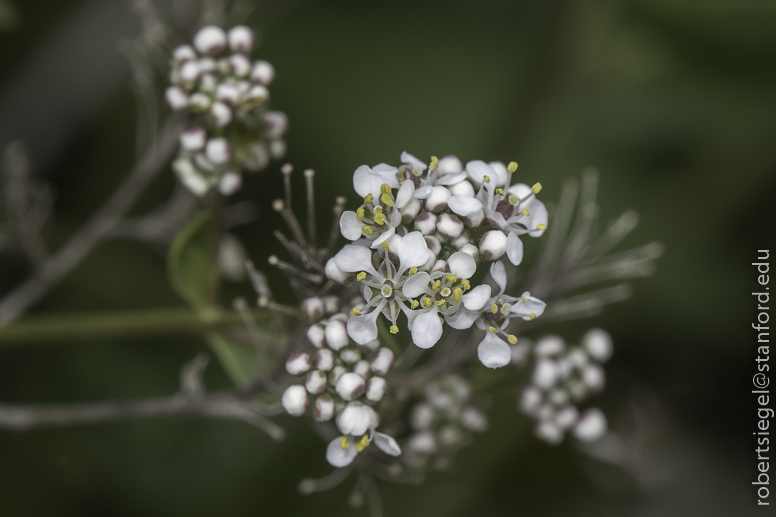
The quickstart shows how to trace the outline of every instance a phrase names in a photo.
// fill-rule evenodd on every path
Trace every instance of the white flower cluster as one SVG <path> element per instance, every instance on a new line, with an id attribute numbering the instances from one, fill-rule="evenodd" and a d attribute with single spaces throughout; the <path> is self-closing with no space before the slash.
<path id="1" fill-rule="evenodd" d="M 434 346 L 442 336 L 443 322 L 454 329 L 463 330 L 475 326 L 487 332 L 478 349 L 478 356 L 485 366 L 495 368 L 509 364 L 511 354 L 508 342 L 514 344 L 518 339 L 506 331 L 512 318 L 534 319 L 543 313 L 545 304 L 527 293 L 518 298 L 505 295 L 506 275 L 503 258 L 515 266 L 522 262 L 523 246 L 520 235 L 540 236 L 547 227 L 547 209 L 536 197 L 542 185 L 510 184 L 517 163 L 469 161 L 465 166 L 453 155 L 439 160 L 434 156 L 428 165 L 404 152 L 399 167 L 382 164 L 373 167 L 361 166 L 354 173 L 354 188 L 364 201 L 357 210 L 343 213 L 339 223 L 342 235 L 355 243 L 346 246 L 327 264 L 326 271 L 330 279 L 344 282 L 354 273 L 367 303 L 353 309 L 346 331 L 356 343 L 365 344 L 377 338 L 377 319 L 381 313 L 391 322 L 391 333 L 399 333 L 398 317 L 404 313 L 414 344 L 425 349 Z M 488 284 L 472 285 L 478 262 L 491 261 L 491 276 L 501 289 L 494 297 Z"/>
<path id="2" fill-rule="evenodd" d="M 314 298 L 303 301 L 303 311 L 314 320 L 327 316 L 307 329 L 307 340 L 317 351 L 293 354 L 286 362 L 286 371 L 293 376 L 304 376 L 304 383 L 294 384 L 288 387 L 282 395 L 281 404 L 290 415 L 299 416 L 305 413 L 313 398 L 312 415 L 314 420 L 324 422 L 336 418 L 335 422 L 342 436 L 331 442 L 327 450 L 327 459 L 334 467 L 343 467 L 351 463 L 357 455 L 373 441 L 378 448 L 395 457 L 401 451 L 393 438 L 375 431 L 379 424 L 379 415 L 371 406 L 381 400 L 386 392 L 387 384 L 384 376 L 392 369 L 395 354 L 389 348 L 381 347 L 377 339 L 359 345 L 349 339 L 346 329 L 347 313 L 338 311 L 339 303 L 335 297 Z"/>
<path id="3" fill-rule="evenodd" d="M 431 383 L 426 387 L 424 399 L 413 407 L 409 421 L 413 432 L 403 445 L 404 452 L 402 458 L 403 463 L 413 469 L 423 469 L 428 468 L 443 469 L 449 466 L 452 454 L 467 442 L 472 432 L 484 432 L 488 426 L 487 416 L 476 406 L 471 403 L 472 390 L 468 382 L 460 376 L 451 375 Z"/>
<path id="4" fill-rule="evenodd" d="M 538 437 L 552 444 L 561 442 L 565 432 L 570 430 L 579 441 L 592 441 L 601 437 L 607 430 L 607 421 L 600 409 L 592 408 L 581 413 L 573 403 L 583 401 L 588 395 L 601 391 L 605 383 L 605 374 L 600 364 L 608 360 L 612 353 L 612 338 L 602 329 L 592 329 L 583 336 L 580 346 L 567 347 L 563 339 L 558 336 L 546 336 L 537 341 L 533 349 L 535 360 L 530 386 L 524 389 L 518 406 L 523 413 L 537 420 L 535 432 Z M 521 357 L 525 353 L 515 346 L 515 357 Z"/>
<path id="5" fill-rule="evenodd" d="M 236 26 L 227 33 L 215 26 L 206 26 L 195 35 L 193 46 L 183 45 L 174 50 L 172 58 L 171 86 L 166 90 L 165 98 L 174 111 L 186 111 L 196 117 L 196 123 L 180 136 L 180 153 L 172 167 L 182 183 L 194 194 L 202 196 L 215 187 L 226 196 L 240 189 L 242 170 L 259 171 L 265 168 L 271 158 L 281 158 L 285 153 L 285 143 L 281 138 L 287 127 L 287 119 L 284 113 L 266 110 L 269 94 L 267 87 L 273 80 L 275 73 L 271 64 L 261 60 L 250 62 L 249 55 L 253 48 L 254 34 L 248 27 Z"/>

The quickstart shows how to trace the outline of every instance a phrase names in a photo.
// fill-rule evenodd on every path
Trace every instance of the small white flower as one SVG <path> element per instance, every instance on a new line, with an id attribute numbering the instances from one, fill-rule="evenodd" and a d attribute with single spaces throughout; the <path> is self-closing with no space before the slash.
<path id="1" fill-rule="evenodd" d="M 194 47 L 201 53 L 207 55 L 216 55 L 223 51 L 227 44 L 227 37 L 223 30 L 213 25 L 204 27 L 198 31 L 194 38 Z"/>

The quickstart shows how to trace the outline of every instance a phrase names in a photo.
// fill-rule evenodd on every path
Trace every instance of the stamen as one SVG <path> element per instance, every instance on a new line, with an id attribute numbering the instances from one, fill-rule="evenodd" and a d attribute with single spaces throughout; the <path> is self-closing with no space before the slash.
<path id="1" fill-rule="evenodd" d="M 374 215 L 374 222 L 378 225 L 384 225 L 386 221 L 386 216 L 381 212 L 376 212 Z"/>
<path id="2" fill-rule="evenodd" d="M 453 295 L 455 303 L 459 302 L 463 294 L 463 290 L 459 287 L 458 287 L 453 290 Z"/>
<path id="3" fill-rule="evenodd" d="M 546 230 L 547 228 L 547 226 L 543 224 L 539 224 L 538 226 L 537 224 L 537 230 Z"/>
<path id="4" fill-rule="evenodd" d="M 503 188 L 498 188 L 495 190 L 495 194 L 503 196 L 504 195 L 504 191 Z"/>
<path id="5" fill-rule="evenodd" d="M 362 314 L 362 313 L 359 308 L 353 308 L 352 311 L 351 311 L 354 316 L 361 316 Z"/>
<path id="6" fill-rule="evenodd" d="M 491 309 L 493 314 L 497 314 L 499 310 L 498 305 L 494 304 L 493 304 Z"/>
<path id="7" fill-rule="evenodd" d="M 537 317 L 535 313 L 530 313 L 530 317 L 532 320 L 536 318 Z"/>
<path id="8" fill-rule="evenodd" d="M 433 290 L 438 290 L 441 284 L 441 280 L 437 280 L 433 282 L 431 287 L 432 287 Z"/>
<path id="9" fill-rule="evenodd" d="M 372 194 L 370 192 L 368 195 L 364 197 L 364 204 L 371 204 L 374 198 Z"/>
<path id="10" fill-rule="evenodd" d="M 419 306 L 419 302 L 416 300 L 412 300 L 411 305 L 411 309 L 415 309 Z"/>
<path id="11" fill-rule="evenodd" d="M 508 172 L 513 173 L 517 170 L 518 166 L 518 165 L 516 162 L 512 161 L 508 164 L 507 168 Z"/>
<path id="12" fill-rule="evenodd" d="M 342 436 L 340 439 L 340 445 L 343 449 L 347 450 L 350 446 L 349 442 L 345 436 Z"/>
<path id="13" fill-rule="evenodd" d="M 522 214 L 527 217 L 528 216 L 530 215 L 530 211 L 528 209 L 524 209 L 523 211 L 522 209 Z"/>
<path id="14" fill-rule="evenodd" d="M 365 211 L 363 207 L 359 207 L 356 212 L 357 218 L 358 220 L 362 219 L 365 215 Z"/>
<path id="15" fill-rule="evenodd" d="M 516 344 L 518 341 L 517 337 L 511 334 L 509 335 L 508 336 L 508 340 L 510 344 Z"/>
<path id="16" fill-rule="evenodd" d="M 438 165 L 439 161 L 437 157 L 436 156 L 432 156 L 431 158 L 431 162 L 429 166 L 429 170 L 431 171 L 435 170 Z"/>
<path id="17" fill-rule="evenodd" d="M 399 332 L 399 328 L 395 325 L 394 325 L 390 327 L 390 333 L 395 334 L 396 334 Z"/>
<path id="18" fill-rule="evenodd" d="M 389 243 L 386 241 L 384 241 L 381 245 L 382 249 L 386 251 L 388 251 L 390 247 Z"/>
<path id="19" fill-rule="evenodd" d="M 358 273 L 356 278 L 359 282 L 364 280 L 367 277 L 366 272 L 365 272 L 361 271 L 363 272 Z"/>
<path id="20" fill-rule="evenodd" d="M 436 304 L 439 307 L 445 305 L 446 301 L 445 299 L 440 299 L 442 300 L 438 300 Z"/>
<path id="21" fill-rule="evenodd" d="M 537 183 L 533 185 L 531 189 L 534 194 L 538 194 L 541 190 L 542 189 L 542 185 L 541 184 L 537 182 Z"/>
<path id="22" fill-rule="evenodd" d="M 430 297 L 426 296 L 423 299 L 423 303 L 426 308 L 431 308 L 433 304 L 433 300 Z"/>
<path id="23" fill-rule="evenodd" d="M 487 175 L 486 174 L 483 178 L 484 182 L 486 183 L 490 183 L 490 177 Z"/>
<path id="24" fill-rule="evenodd" d="M 497 333 L 497 329 L 495 327 L 491 326 L 489 326 L 488 330 L 492 333 Z"/>
<path id="25" fill-rule="evenodd" d="M 283 173 L 284 180 L 285 200 L 285 204 L 290 210 L 291 204 L 291 184 L 290 177 L 293 170 L 293 166 L 289 163 L 285 163 L 281 168 L 281 172 Z"/>
<path id="26" fill-rule="evenodd" d="M 416 274 L 418 272 L 418 268 L 417 267 L 413 267 L 411 268 L 410 269 L 408 274 L 411 275 L 409 276 Z"/>
<path id="27" fill-rule="evenodd" d="M 389 185 L 387 184 L 382 184 L 380 188 L 380 190 L 381 194 L 386 195 L 390 195 L 391 193 L 391 189 Z"/>
<path id="28" fill-rule="evenodd" d="M 314 169 L 308 169 L 303 172 L 306 180 L 307 194 L 308 238 L 311 248 L 316 249 L 316 230 L 313 180 L 314 174 Z"/>
<path id="29" fill-rule="evenodd" d="M 466 279 L 462 279 L 461 281 L 461 285 L 465 291 L 471 289 L 471 287 L 470 282 Z"/>
<path id="30" fill-rule="evenodd" d="M 456 275 L 452 274 L 447 274 L 445 277 L 448 281 L 448 282 L 454 283 L 458 278 Z"/>
<path id="31" fill-rule="evenodd" d="M 393 202 L 390 195 L 388 194 L 382 194 L 380 198 L 381 202 L 387 206 L 389 207 L 393 207 Z"/>
<path id="32" fill-rule="evenodd" d="M 373 233 L 373 231 L 370 226 L 365 225 L 361 227 L 363 233 L 367 235 L 372 235 Z"/>

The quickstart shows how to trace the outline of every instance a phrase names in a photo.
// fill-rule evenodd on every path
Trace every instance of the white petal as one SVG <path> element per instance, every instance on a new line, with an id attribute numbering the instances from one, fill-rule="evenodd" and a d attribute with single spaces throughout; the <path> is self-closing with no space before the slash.
<path id="1" fill-rule="evenodd" d="M 433 186 L 427 185 L 419 188 L 414 191 L 413 197 L 417 199 L 426 199 L 431 192 L 433 188 Z"/>
<path id="2" fill-rule="evenodd" d="M 522 262 L 523 256 L 523 244 L 520 239 L 518 235 L 514 232 L 510 232 L 507 239 L 507 246 L 506 250 L 507 256 L 512 264 L 516 266 Z"/>
<path id="3" fill-rule="evenodd" d="M 519 299 L 517 303 L 512 306 L 511 313 L 521 317 L 525 320 L 533 319 L 530 314 L 534 314 L 534 318 L 542 315 L 546 307 L 546 303 L 532 296 L 527 292 L 523 294 L 526 300 Z"/>
<path id="4" fill-rule="evenodd" d="M 467 196 L 452 196 L 448 201 L 448 206 L 452 212 L 458 215 L 467 216 L 483 208 L 481 201 L 475 198 Z"/>
<path id="5" fill-rule="evenodd" d="M 401 154 L 400 158 L 402 163 L 410 165 L 415 169 L 418 169 L 422 171 L 426 169 L 427 165 L 420 160 L 414 156 L 410 154 L 405 151 Z"/>
<path id="6" fill-rule="evenodd" d="M 391 227 L 381 234 L 378 238 L 374 240 L 369 248 L 376 249 L 381 246 L 383 242 L 391 238 L 395 235 L 395 227 Z"/>
<path id="7" fill-rule="evenodd" d="M 498 175 L 493 169 L 493 168 L 483 161 L 479 160 L 475 160 L 467 163 L 466 166 L 466 171 L 469 177 L 478 185 L 482 183 L 485 176 L 489 176 L 493 185 L 498 179 Z"/>
<path id="8" fill-rule="evenodd" d="M 476 287 L 462 297 L 462 304 L 468 309 L 474 311 L 479 311 L 484 307 L 491 295 L 491 289 L 489 285 L 484 284 Z"/>
<path id="9" fill-rule="evenodd" d="M 433 347 L 440 340 L 443 330 L 442 323 L 437 314 L 436 306 L 427 311 L 416 316 L 413 322 L 411 333 L 414 344 L 420 348 L 426 349 Z"/>
<path id="10" fill-rule="evenodd" d="M 479 318 L 481 312 L 477 312 L 469 310 L 464 307 L 460 307 L 457 311 L 451 315 L 449 314 L 445 315 L 445 322 L 451 327 L 458 330 L 464 330 L 470 328 L 475 321 Z"/>
<path id="11" fill-rule="evenodd" d="M 466 179 L 467 175 L 465 172 L 461 172 L 461 173 L 445 175 L 436 180 L 436 185 L 453 185 L 462 181 Z"/>
<path id="12" fill-rule="evenodd" d="M 341 445 L 341 438 L 339 437 L 331 441 L 327 447 L 326 456 L 327 461 L 334 467 L 341 468 L 346 466 L 353 462 L 357 454 L 357 451 L 354 444 L 349 445 L 348 449 L 343 449 Z"/>
<path id="13" fill-rule="evenodd" d="M 478 356 L 483 365 L 489 368 L 497 368 L 509 364 L 511 357 L 511 351 L 510 347 L 493 333 L 488 332 L 485 337 L 480 343 L 478 347 Z"/>
<path id="14" fill-rule="evenodd" d="M 347 333 L 356 343 L 364 345 L 377 338 L 378 332 L 376 320 L 380 313 L 386 302 L 382 301 L 371 313 L 359 316 L 351 316 L 347 323 Z"/>
<path id="15" fill-rule="evenodd" d="M 497 261 L 492 263 L 490 270 L 490 274 L 493 279 L 499 287 L 502 294 L 506 288 L 507 278 L 505 268 L 501 261 Z"/>
<path id="16" fill-rule="evenodd" d="M 364 271 L 370 272 L 375 276 L 379 276 L 372 265 L 372 254 L 371 250 L 362 246 L 354 245 L 347 245 L 335 255 L 335 261 L 340 270 L 349 273 Z"/>
<path id="17" fill-rule="evenodd" d="M 340 227 L 342 235 L 347 239 L 351 241 L 354 241 L 361 237 L 362 232 L 361 230 L 362 224 L 358 219 L 356 213 L 352 211 L 345 211 L 342 215 L 340 221 Z"/>
<path id="18" fill-rule="evenodd" d="M 383 433 L 375 432 L 373 440 L 376 446 L 381 450 L 387 454 L 394 456 L 398 456 L 401 454 L 401 450 L 398 444 L 395 439 Z"/>
<path id="19" fill-rule="evenodd" d="M 456 252 L 450 256 L 447 262 L 451 273 L 463 279 L 469 279 L 476 272 L 476 263 L 470 255 L 464 252 Z"/>
<path id="20" fill-rule="evenodd" d="M 395 206 L 400 209 L 406 207 L 412 199 L 415 192 L 415 188 L 414 184 L 411 180 L 407 180 L 402 183 L 399 189 L 396 196 Z"/>
<path id="21" fill-rule="evenodd" d="M 412 267 L 421 267 L 428 259 L 428 247 L 424 237 L 418 230 L 405 235 L 397 247 L 397 251 L 400 261 L 400 266 L 397 274 L 401 274 L 408 269 Z"/>
<path id="22" fill-rule="evenodd" d="M 374 174 L 368 166 L 362 164 L 354 173 L 353 181 L 354 187 L 359 196 L 364 197 L 371 193 L 375 198 L 379 198 L 381 194 L 380 189 L 381 185 L 385 183 L 380 175 Z"/>
<path id="23" fill-rule="evenodd" d="M 406 298 L 415 298 L 425 293 L 431 280 L 431 278 L 429 274 L 425 272 L 418 272 L 418 273 L 410 277 L 404 284 L 402 292 Z"/>

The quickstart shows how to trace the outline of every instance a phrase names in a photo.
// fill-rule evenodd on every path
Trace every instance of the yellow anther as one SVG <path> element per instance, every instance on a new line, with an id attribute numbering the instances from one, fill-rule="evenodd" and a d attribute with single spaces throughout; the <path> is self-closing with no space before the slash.
<path id="1" fill-rule="evenodd" d="M 399 328 L 396 326 L 394 325 L 390 327 L 390 333 L 395 334 L 396 334 L 399 332 Z"/>
<path id="2" fill-rule="evenodd" d="M 431 287 L 432 287 L 433 290 L 437 290 L 439 289 L 441 285 L 441 281 L 439 280 L 437 280 L 433 282 Z"/>
<path id="3" fill-rule="evenodd" d="M 509 197 L 509 201 L 510 205 L 516 206 L 519 203 L 519 199 L 514 195 L 510 195 Z"/>
<path id="4" fill-rule="evenodd" d="M 524 209 L 523 208 L 522 213 L 524 216 L 528 216 L 530 215 L 530 211 L 528 209 Z"/>
<path id="5" fill-rule="evenodd" d="M 373 234 L 373 231 L 370 226 L 366 225 L 363 225 L 361 229 L 363 234 L 369 235 Z"/>
<path id="6" fill-rule="evenodd" d="M 439 161 L 437 157 L 436 156 L 432 156 L 431 158 L 431 162 L 428 169 L 432 171 L 435 170 L 438 165 Z"/>
<path id="7" fill-rule="evenodd" d="M 374 198 L 374 197 L 370 192 L 368 195 L 364 197 L 364 204 L 371 204 Z"/>
<path id="8" fill-rule="evenodd" d="M 350 445 L 348 439 L 344 436 L 343 435 L 340 439 L 340 446 L 344 449 L 346 450 L 349 449 Z"/>
<path id="9" fill-rule="evenodd" d="M 415 309 L 419 306 L 419 302 L 416 300 L 412 300 L 411 305 L 411 309 Z"/>
<path id="10" fill-rule="evenodd" d="M 488 330 L 492 333 L 496 333 L 497 331 L 498 330 L 494 327 L 493 326 L 489 326 Z"/>
<path id="11" fill-rule="evenodd" d="M 416 267 L 412 267 L 409 269 L 409 273 L 408 273 L 410 276 L 416 274 L 418 272 L 418 268 Z"/>
<path id="12" fill-rule="evenodd" d="M 471 287 L 470 282 L 466 279 L 462 279 L 461 281 L 461 285 L 465 291 L 471 289 Z"/>
<path id="13" fill-rule="evenodd" d="M 374 214 L 374 222 L 378 225 L 384 225 L 386 220 L 385 216 L 382 212 L 378 212 Z"/>
<path id="14" fill-rule="evenodd" d="M 385 194 L 390 195 L 391 193 L 391 189 L 389 185 L 387 184 L 382 184 L 380 188 L 381 193 L 385 195 Z"/>
<path id="15" fill-rule="evenodd" d="M 486 183 L 490 183 L 490 177 L 487 175 L 486 174 L 483 178 L 484 182 Z"/>
<path id="16" fill-rule="evenodd" d="M 389 243 L 386 241 L 384 241 L 381 245 L 382 249 L 386 251 L 388 251 L 390 247 Z"/>
<path id="17" fill-rule="evenodd" d="M 458 279 L 457 275 L 452 274 L 448 274 L 444 276 L 447 280 L 447 281 L 452 283 L 456 281 Z"/>
<path id="18" fill-rule="evenodd" d="M 495 194 L 504 196 L 504 190 L 502 188 L 498 188 L 495 190 Z"/>
<path id="19" fill-rule="evenodd" d="M 356 450 L 359 452 L 363 451 L 365 448 L 369 446 L 370 442 L 368 435 L 365 435 L 360 441 L 356 443 Z"/>
<path id="20" fill-rule="evenodd" d="M 359 308 L 353 308 L 352 311 L 351 311 L 354 316 L 361 316 L 362 314 L 362 313 Z"/>
<path id="21" fill-rule="evenodd" d="M 445 298 L 437 301 L 436 305 L 439 307 L 443 306 L 446 302 Z"/>
<path id="22" fill-rule="evenodd" d="M 537 183 L 533 185 L 531 189 L 534 194 L 537 194 L 541 191 L 542 187 L 541 183 L 537 182 Z"/>
<path id="23" fill-rule="evenodd" d="M 380 198 L 381 202 L 387 206 L 389 207 L 393 207 L 394 206 L 390 194 L 382 194 Z"/>
<path id="24" fill-rule="evenodd" d="M 508 339 L 509 343 L 514 345 L 515 344 L 519 341 L 518 340 L 516 336 L 510 334 L 508 337 Z"/>
<path id="25" fill-rule="evenodd" d="M 453 295 L 455 303 L 459 302 L 463 294 L 463 290 L 459 287 L 456 287 L 453 291 Z"/>
<path id="26" fill-rule="evenodd" d="M 538 226 L 537 224 L 537 230 L 546 230 L 547 228 L 547 226 L 543 224 L 539 224 Z"/>
<path id="27" fill-rule="evenodd" d="M 364 207 L 359 207 L 356 212 L 357 218 L 358 219 L 360 220 L 361 219 L 365 216 L 365 212 L 363 208 Z"/>
<path id="28" fill-rule="evenodd" d="M 493 314 L 497 314 L 499 310 L 498 306 L 497 304 L 493 304 L 491 309 Z"/>
<path id="29" fill-rule="evenodd" d="M 530 317 L 531 319 L 535 319 L 537 317 L 535 313 L 530 313 Z"/>
<path id="30" fill-rule="evenodd" d="M 433 304 L 433 300 L 429 297 L 427 296 L 423 298 L 423 305 L 427 308 L 431 308 Z"/>
<path id="31" fill-rule="evenodd" d="M 508 164 L 507 168 L 508 172 L 513 173 L 517 170 L 518 166 L 518 165 L 516 162 L 512 161 Z"/>
<path id="32" fill-rule="evenodd" d="M 521 299 L 524 301 L 527 301 L 528 299 L 527 297 L 523 295 L 522 297 L 521 295 Z"/>
<path id="33" fill-rule="evenodd" d="M 367 277 L 366 272 L 361 271 L 363 272 L 358 273 L 356 279 L 357 277 L 357 281 L 362 281 Z"/>

